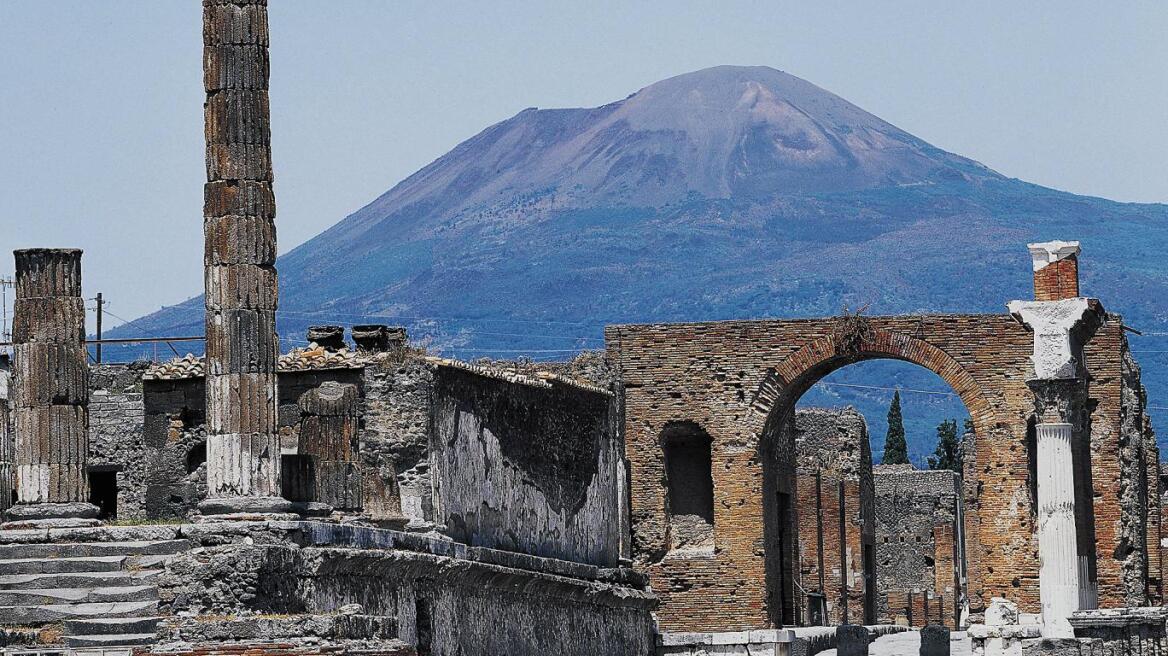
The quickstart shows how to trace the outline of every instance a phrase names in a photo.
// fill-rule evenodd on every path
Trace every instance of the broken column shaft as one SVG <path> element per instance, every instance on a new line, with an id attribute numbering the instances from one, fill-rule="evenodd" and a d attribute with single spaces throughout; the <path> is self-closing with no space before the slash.
<path id="1" fill-rule="evenodd" d="M 206 318 L 206 378 L 208 498 L 199 507 L 205 513 L 283 512 L 291 506 L 280 497 L 280 445 L 277 430 L 277 390 L 276 367 L 278 352 L 275 208 L 272 186 L 268 86 L 268 25 L 266 0 L 204 0 L 204 40 L 205 126 L 207 178 L 204 213 Z"/>
<path id="2" fill-rule="evenodd" d="M 313 501 L 326 504 L 337 510 L 361 510 L 362 480 L 358 459 L 359 446 L 358 433 L 360 418 L 358 390 L 356 386 L 329 381 L 301 396 L 298 402 L 301 414 L 298 452 L 311 458 Z"/>
<path id="3" fill-rule="evenodd" d="M 84 340 L 85 312 L 81 292 L 81 251 L 70 249 L 32 249 L 15 251 L 16 283 L 12 334 L 14 357 L 9 400 L 14 429 L 14 463 L 17 504 L 7 511 L 9 520 L 83 520 L 95 518 L 99 509 L 90 504 L 86 465 L 88 457 L 88 370 Z"/>

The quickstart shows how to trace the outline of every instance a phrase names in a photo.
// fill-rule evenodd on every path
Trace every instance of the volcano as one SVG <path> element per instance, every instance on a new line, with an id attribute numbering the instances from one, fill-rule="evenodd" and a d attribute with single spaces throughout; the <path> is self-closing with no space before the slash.
<path id="1" fill-rule="evenodd" d="M 483 130 L 321 234 L 279 258 L 282 334 L 293 343 L 313 323 L 392 323 L 408 325 L 412 337 L 453 356 L 565 358 L 580 349 L 602 347 L 602 327 L 607 323 L 833 315 L 845 308 L 883 314 L 930 312 L 1003 312 L 1006 300 L 1032 298 L 1028 240 L 1075 239 L 1083 241 L 1082 288 L 1138 328 L 1165 329 L 1168 270 L 1161 260 L 1168 243 L 1168 205 L 1120 203 L 1053 190 L 1003 176 L 978 162 L 941 150 L 805 80 L 771 68 L 722 66 L 666 79 L 607 106 L 573 109 L 528 109 Z M 136 327 L 152 334 L 200 333 L 202 326 L 201 296 L 138 320 Z M 1140 355 L 1153 404 L 1168 388 L 1157 354 Z M 1132 348 L 1156 351 L 1156 338 L 1149 335 Z"/>

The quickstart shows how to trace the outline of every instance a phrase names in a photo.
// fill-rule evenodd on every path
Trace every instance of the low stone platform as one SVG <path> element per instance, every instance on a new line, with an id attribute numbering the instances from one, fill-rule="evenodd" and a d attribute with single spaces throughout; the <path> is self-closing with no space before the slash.
<path id="1" fill-rule="evenodd" d="M 642 576 L 627 567 L 607 568 L 465 545 L 443 537 L 322 521 L 206 522 L 186 524 L 0 530 L 0 626 L 59 626 L 58 642 L 64 649 L 148 644 L 151 651 L 213 653 L 245 644 L 290 645 L 295 649 L 321 646 L 398 654 L 411 645 L 461 654 L 540 653 L 587 656 L 599 653 L 653 653 L 652 611 L 657 603 Z M 526 616 L 524 623 L 507 619 Z"/>

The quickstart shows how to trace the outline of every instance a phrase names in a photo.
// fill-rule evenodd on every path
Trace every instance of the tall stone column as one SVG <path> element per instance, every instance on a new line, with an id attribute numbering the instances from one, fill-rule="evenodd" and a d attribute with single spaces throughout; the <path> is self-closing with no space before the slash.
<path id="1" fill-rule="evenodd" d="M 1049 638 L 1072 638 L 1075 633 L 1068 620 L 1072 613 L 1081 609 L 1089 581 L 1082 580 L 1076 518 L 1075 472 L 1073 464 L 1074 439 L 1084 439 L 1081 416 L 1087 389 L 1081 348 L 1098 327 L 1105 315 L 1097 300 L 1077 297 L 1045 301 L 1016 301 L 1009 304 L 1010 312 L 1034 332 L 1033 375 L 1027 382 L 1035 394 L 1037 423 L 1037 527 L 1040 562 L 1040 591 L 1043 621 L 1043 636 Z"/>
<path id="2" fill-rule="evenodd" d="M 280 497 L 280 443 L 277 431 L 277 369 L 278 343 L 275 318 L 277 305 L 275 206 L 272 185 L 268 85 L 269 70 L 267 0 L 203 0 L 206 164 L 205 206 L 206 380 L 208 498 L 199 505 L 203 514 L 287 512 L 291 505 Z"/>
<path id="3" fill-rule="evenodd" d="M 9 398 L 14 428 L 14 463 L 17 504 L 7 510 L 6 517 L 13 522 L 48 520 L 60 525 L 95 524 L 99 508 L 90 504 L 86 465 L 88 457 L 88 368 L 84 343 L 85 313 L 81 292 L 81 251 L 70 249 L 32 249 L 15 251 L 16 287 L 12 332 L 14 359 Z"/>

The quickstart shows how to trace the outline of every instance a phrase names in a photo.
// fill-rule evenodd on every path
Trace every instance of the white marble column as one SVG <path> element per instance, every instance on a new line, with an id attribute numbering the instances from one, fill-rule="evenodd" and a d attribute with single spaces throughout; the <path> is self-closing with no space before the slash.
<path id="1" fill-rule="evenodd" d="M 1048 638 L 1074 638 L 1074 632 L 1068 620 L 1071 614 L 1081 609 L 1081 600 L 1090 582 L 1082 580 L 1076 520 L 1076 485 L 1073 461 L 1073 444 L 1076 434 L 1074 422 L 1081 412 L 1080 395 L 1085 393 L 1086 382 L 1082 362 L 1082 342 L 1090 337 L 1105 316 L 1097 301 L 1085 298 L 1070 298 L 1050 301 L 1016 301 L 1009 304 L 1010 312 L 1034 332 L 1033 375 L 1027 382 L 1036 395 L 1037 431 L 1037 533 L 1040 561 L 1040 589 L 1043 623 L 1042 636 Z"/>
<path id="2" fill-rule="evenodd" d="M 1040 567 L 1040 590 L 1045 637 L 1074 637 L 1074 632 L 1067 618 L 1079 608 L 1081 583 L 1080 578 L 1075 509 L 1074 471 L 1072 461 L 1072 425 L 1068 423 L 1042 423 L 1037 426 L 1037 440 L 1038 510 L 1037 514 Z"/>

